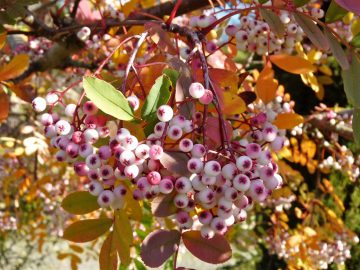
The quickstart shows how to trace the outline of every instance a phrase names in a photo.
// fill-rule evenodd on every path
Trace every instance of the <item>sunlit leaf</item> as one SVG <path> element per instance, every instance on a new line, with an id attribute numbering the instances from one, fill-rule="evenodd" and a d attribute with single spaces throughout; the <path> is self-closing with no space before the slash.
<path id="1" fill-rule="evenodd" d="M 113 224 L 113 220 L 108 218 L 100 218 L 98 219 L 91 219 L 78 221 L 73 223 L 65 229 L 64 233 L 63 238 L 67 240 L 80 243 L 87 242 L 94 240 L 103 234 L 110 229 L 111 225 Z"/>
<path id="2" fill-rule="evenodd" d="M 360 6 L 358 0 L 335 0 L 337 4 L 338 4 L 345 9 L 350 11 L 354 13 L 359 16 L 360 16 Z"/>
<path id="3" fill-rule="evenodd" d="M 273 124 L 277 126 L 280 129 L 291 129 L 300 124 L 303 123 L 304 120 L 302 116 L 298 114 L 294 113 L 280 113 L 273 122 Z"/>
<path id="4" fill-rule="evenodd" d="M 110 115 L 118 119 L 128 121 L 133 120 L 134 116 L 133 111 L 128 102 L 122 93 L 114 88 L 111 84 L 97 78 L 93 77 L 83 77 L 83 86 L 87 97 L 97 105 L 97 107 L 105 113 Z"/>
<path id="5" fill-rule="evenodd" d="M 171 85 L 171 82 L 168 76 L 164 74 L 157 78 L 148 95 L 142 108 L 141 113 L 142 119 L 149 121 L 156 119 L 156 112 L 158 108 L 162 105 L 166 104 L 168 101 L 170 96 L 170 92 L 169 89 Z"/>
<path id="6" fill-rule="evenodd" d="M 326 12 L 325 19 L 325 20 L 327 23 L 331 23 L 339 20 L 345 16 L 348 12 L 348 11 L 344 9 L 337 4 L 335 0 L 332 0 Z"/>
<path id="7" fill-rule="evenodd" d="M 10 103 L 8 94 L 3 90 L 1 86 L 0 87 L 0 121 L 5 120 L 8 116 L 10 108 Z"/>
<path id="8" fill-rule="evenodd" d="M 113 233 L 114 232 L 113 238 L 114 236 L 115 246 L 117 251 L 119 255 L 121 262 L 122 265 L 129 265 L 130 261 L 130 246 L 132 243 L 133 238 L 132 233 L 132 231 L 130 223 L 126 214 L 123 210 L 116 210 L 115 213 L 115 221 Z"/>
<path id="9" fill-rule="evenodd" d="M 309 61 L 301 57 L 282 54 L 278 54 L 280 55 L 271 55 L 270 57 L 270 61 L 277 66 L 282 69 L 288 72 L 295 74 L 304 74 L 306 73 L 315 71 L 316 69 Z"/>
<path id="10" fill-rule="evenodd" d="M 78 191 L 70 194 L 66 197 L 63 200 L 61 205 L 63 209 L 72 214 L 79 215 L 86 214 L 98 209 L 100 207 L 97 202 L 97 196 L 95 196 L 91 195 L 88 191 Z"/>
<path id="11" fill-rule="evenodd" d="M 99 260 L 100 270 L 116 270 L 117 268 L 118 262 L 117 251 L 115 247 L 115 240 L 113 236 L 114 232 L 110 232 L 109 234 L 103 243 L 100 251 Z"/>
<path id="12" fill-rule="evenodd" d="M 257 80 L 256 87 L 256 92 L 258 97 L 266 104 L 273 100 L 275 97 L 278 84 L 276 80 L 274 80 L 274 72 L 270 66 L 266 65 L 264 69 L 261 72 Z"/>
<path id="13" fill-rule="evenodd" d="M 29 64 L 29 55 L 25 54 L 18 54 L 7 64 L 1 67 L 0 68 L 0 81 L 3 81 L 11 79 L 17 77 L 23 73 L 28 68 Z"/>
<path id="14" fill-rule="evenodd" d="M 237 95 L 233 94 L 229 92 L 224 92 L 223 95 L 223 104 L 224 102 L 223 108 L 222 110 L 224 114 L 234 115 L 243 113 L 246 109 L 246 104 L 244 100 L 240 97 Z"/>
<path id="15" fill-rule="evenodd" d="M 360 78 L 360 62 L 357 57 L 356 55 L 352 54 L 352 57 L 350 67 L 348 70 L 342 70 L 342 78 L 344 82 L 344 89 L 348 100 L 350 104 L 354 105 L 356 107 L 360 107 L 360 98 L 359 83 L 358 79 Z"/>

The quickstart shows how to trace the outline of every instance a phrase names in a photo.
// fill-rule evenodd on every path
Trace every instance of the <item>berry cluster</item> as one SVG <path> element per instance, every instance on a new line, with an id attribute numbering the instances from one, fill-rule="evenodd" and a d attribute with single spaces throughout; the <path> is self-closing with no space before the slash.
<path id="1" fill-rule="evenodd" d="M 250 128 L 240 136 L 240 132 L 235 132 L 227 149 L 213 149 L 209 144 L 203 144 L 203 112 L 196 112 L 190 120 L 179 113 L 177 106 L 161 105 L 156 112 L 158 120 L 152 133 L 143 141 L 139 141 L 128 129 L 120 127 L 111 137 L 106 118 L 100 114 L 96 104 L 89 100 L 80 105 L 70 104 L 64 105 L 61 92 L 52 91 L 44 98 L 36 97 L 31 104 L 36 112 L 43 112 L 48 105 L 51 109 L 40 116 L 41 123 L 45 126 L 45 136 L 51 139 L 51 145 L 59 150 L 55 155 L 56 160 L 73 164 L 76 175 L 88 177 L 89 183 L 88 187 L 91 194 L 98 197 L 98 204 L 102 207 L 122 208 L 124 204 L 124 197 L 130 189 L 125 180 L 130 180 L 136 187 L 131 194 L 136 200 L 144 199 L 151 200 L 160 195 L 172 196 L 174 204 L 178 208 L 175 218 L 181 229 L 199 228 L 204 238 L 211 238 L 216 233 L 224 234 L 231 225 L 245 220 L 247 216 L 246 210 L 250 209 L 254 202 L 263 202 L 273 190 L 282 185 L 282 179 L 278 172 L 278 167 L 272 159 L 270 150 L 279 151 L 283 146 L 285 141 L 284 132 L 270 123 L 276 116 L 274 110 L 270 118 L 266 113 L 249 113 L 243 120 Z M 170 174 L 162 163 L 163 154 L 167 151 L 176 151 L 183 154 L 188 160 L 184 175 Z M 210 104 L 214 98 L 212 91 L 204 88 L 201 83 L 195 82 L 188 87 L 192 102 L 198 102 L 205 105 Z M 51 110 L 58 104 L 64 106 L 66 118 L 62 119 Z M 127 98 L 134 111 L 139 108 L 139 100 L 135 95 Z"/>

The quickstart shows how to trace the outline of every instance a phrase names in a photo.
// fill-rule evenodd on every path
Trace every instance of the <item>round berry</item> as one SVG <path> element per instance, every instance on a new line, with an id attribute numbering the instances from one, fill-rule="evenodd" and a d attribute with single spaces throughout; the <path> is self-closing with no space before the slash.
<path id="1" fill-rule="evenodd" d="M 89 185 L 89 193 L 92 195 L 97 196 L 103 191 L 103 187 L 102 184 L 96 181 L 92 181 Z"/>
<path id="2" fill-rule="evenodd" d="M 252 160 L 250 157 L 246 156 L 241 156 L 236 159 L 236 167 L 240 170 L 244 172 L 249 171 L 250 171 L 253 165 Z"/>
<path id="3" fill-rule="evenodd" d="M 47 105 L 46 100 L 44 98 L 40 97 L 36 97 L 32 102 L 32 106 L 35 111 L 37 112 L 41 112 L 45 110 Z"/>
<path id="4" fill-rule="evenodd" d="M 191 151 L 193 147 L 193 143 L 190 139 L 186 138 L 185 138 L 181 140 L 179 144 L 179 149 L 183 152 L 187 152 Z"/>
<path id="5" fill-rule="evenodd" d="M 111 205 L 115 198 L 115 197 L 112 191 L 108 190 L 105 190 L 100 193 L 100 194 L 97 201 L 99 205 L 99 206 L 103 207 L 107 207 Z"/>
<path id="6" fill-rule="evenodd" d="M 173 117 L 173 110 L 170 106 L 166 105 L 162 105 L 158 108 L 157 113 L 157 115 L 158 119 L 162 122 L 166 122 L 170 121 Z"/>
<path id="7" fill-rule="evenodd" d="M 211 90 L 205 89 L 205 91 L 204 95 L 200 98 L 199 99 L 200 103 L 205 104 L 203 105 L 207 105 L 210 104 L 213 100 L 213 94 Z"/>
<path id="8" fill-rule="evenodd" d="M 205 89 L 201 83 L 195 82 L 191 84 L 189 88 L 189 94 L 194 98 L 198 99 L 202 97 L 205 93 Z"/>

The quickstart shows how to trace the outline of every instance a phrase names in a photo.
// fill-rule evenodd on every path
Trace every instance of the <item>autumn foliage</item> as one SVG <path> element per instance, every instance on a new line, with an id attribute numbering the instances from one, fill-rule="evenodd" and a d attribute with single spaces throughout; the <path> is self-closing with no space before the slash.
<path id="1" fill-rule="evenodd" d="M 218 265 L 219 269 L 353 269 L 360 268 L 358 237 L 360 230 L 359 196 L 360 94 L 358 83 L 360 75 L 360 5 L 352 0 L 309 0 L 173 1 L 48 1 L 22 0 L 15 3 L 3 0 L 5 9 L 0 9 L 0 255 L 0 269 L 18 269 L 36 267 L 47 261 L 40 256 L 33 259 L 32 254 L 45 255 L 49 243 L 61 243 L 63 248 L 52 252 L 59 261 L 69 260 L 72 269 L 82 269 L 82 263 L 95 254 L 101 270 L 162 268 L 167 269 L 192 269 L 194 257 L 200 260 L 203 266 Z M 25 254 L 10 250 L 18 242 L 24 242 Z"/>

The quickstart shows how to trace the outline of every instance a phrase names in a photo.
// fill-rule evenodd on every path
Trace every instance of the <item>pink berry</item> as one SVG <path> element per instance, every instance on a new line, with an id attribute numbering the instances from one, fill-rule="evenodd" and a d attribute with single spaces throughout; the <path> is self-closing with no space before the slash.
<path id="1" fill-rule="evenodd" d="M 195 82 L 191 84 L 189 88 L 189 94 L 194 98 L 198 99 L 202 97 L 205 93 L 205 89 L 201 83 Z"/>
<path id="2" fill-rule="evenodd" d="M 236 190 L 244 192 L 248 190 L 250 187 L 251 182 L 249 178 L 244 174 L 239 174 L 238 176 L 237 174 L 233 180 L 233 186 Z"/>
<path id="3" fill-rule="evenodd" d="M 153 172 L 148 173 L 147 178 L 148 182 L 152 185 L 157 185 L 159 184 L 161 180 L 161 176 L 159 172 L 155 171 L 151 171 Z"/>
<path id="4" fill-rule="evenodd" d="M 190 139 L 186 138 L 185 138 L 181 140 L 179 144 L 179 149 L 183 152 L 187 152 L 191 151 L 193 147 L 193 143 Z"/>
<path id="5" fill-rule="evenodd" d="M 192 188 L 192 186 L 190 180 L 186 177 L 181 177 L 177 179 L 174 186 L 175 186 L 176 191 L 179 193 L 185 193 L 185 194 L 189 192 Z"/>
<path id="6" fill-rule="evenodd" d="M 99 154 L 100 159 L 104 160 L 108 160 L 111 156 L 112 155 L 110 146 L 104 145 L 100 147 L 98 151 L 98 156 Z"/>
<path id="7" fill-rule="evenodd" d="M 55 125 L 56 130 L 59 135 L 66 135 L 70 133 L 71 129 L 71 127 L 70 123 L 65 120 L 59 120 Z"/>
<path id="8" fill-rule="evenodd" d="M 162 156 L 163 152 L 163 148 L 161 146 L 157 145 L 152 145 L 149 152 L 150 158 L 154 160 L 159 160 Z"/>
<path id="9" fill-rule="evenodd" d="M 147 159 L 149 157 L 150 147 L 148 145 L 144 144 L 141 144 L 137 146 L 135 150 L 135 154 L 137 158 L 143 159 Z"/>
<path id="10" fill-rule="evenodd" d="M 169 138 L 173 140 L 177 140 L 181 138 L 183 134 L 183 133 L 182 129 L 178 126 L 175 125 L 170 127 L 169 128 L 167 132 L 167 135 Z"/>
<path id="11" fill-rule="evenodd" d="M 241 156 L 236 159 L 236 167 L 240 170 L 244 172 L 249 171 L 250 171 L 253 165 L 251 158 L 247 156 Z"/>
<path id="12" fill-rule="evenodd" d="M 203 146 L 205 145 L 199 144 L 195 144 L 192 149 L 191 152 L 192 157 L 199 158 L 203 157 L 205 155 L 206 151 L 205 147 Z"/>
<path id="13" fill-rule="evenodd" d="M 140 171 L 139 167 L 137 165 L 133 164 L 133 165 L 126 166 L 124 169 L 124 172 L 125 176 L 130 178 L 133 179 L 137 177 L 139 175 Z"/>
<path id="14" fill-rule="evenodd" d="M 130 105 L 133 109 L 135 111 L 139 108 L 140 104 L 139 99 L 135 96 L 131 96 L 127 97 L 127 99 Z"/>
<path id="15" fill-rule="evenodd" d="M 96 181 L 92 181 L 89 185 L 89 193 L 92 195 L 97 196 L 103 191 L 103 187 L 102 184 Z"/>
<path id="16" fill-rule="evenodd" d="M 211 160 L 213 161 L 209 161 L 205 164 L 204 169 L 205 174 L 209 176 L 216 176 L 220 174 L 221 172 L 221 166 L 217 161 Z"/>
<path id="17" fill-rule="evenodd" d="M 168 194 L 172 192 L 174 187 L 173 182 L 169 179 L 165 179 L 167 178 L 160 180 L 159 186 L 160 192 L 164 194 Z"/>
<path id="18" fill-rule="evenodd" d="M 161 105 L 157 110 L 157 115 L 158 119 L 162 122 L 166 122 L 170 121 L 173 117 L 173 110 L 170 106 L 166 105 Z"/>
<path id="19" fill-rule="evenodd" d="M 199 99 L 200 103 L 205 104 L 203 105 L 207 105 L 210 104 L 213 100 L 213 94 L 211 90 L 205 89 L 205 91 L 204 95 L 200 98 Z"/>
<path id="20" fill-rule="evenodd" d="M 114 201 L 115 197 L 112 191 L 108 190 L 105 190 L 100 193 L 100 194 L 97 201 L 100 206 L 102 207 L 106 207 L 110 206 L 110 204 Z"/>
<path id="21" fill-rule="evenodd" d="M 213 216 L 210 211 L 204 210 L 202 211 L 198 214 L 199 222 L 204 225 L 206 225 L 210 224 L 211 220 L 212 220 Z"/>
<path id="22" fill-rule="evenodd" d="M 32 102 L 32 106 L 35 111 L 37 112 L 41 112 L 45 110 L 47 105 L 46 100 L 44 98 L 40 97 L 36 97 Z"/>
<path id="23" fill-rule="evenodd" d="M 177 194 L 174 198 L 174 203 L 177 208 L 183 208 L 187 207 L 189 200 L 189 199 L 186 194 Z"/>
<path id="24" fill-rule="evenodd" d="M 259 144 L 255 143 L 251 143 L 246 146 L 246 155 L 250 157 L 251 158 L 258 158 L 260 156 L 261 152 L 261 148 Z"/>
<path id="25" fill-rule="evenodd" d="M 212 239 L 215 235 L 215 231 L 209 226 L 202 226 L 200 230 L 201 234 L 202 237 L 206 239 Z"/>
<path id="26" fill-rule="evenodd" d="M 98 111 L 98 107 L 96 106 L 94 102 L 90 101 L 86 101 L 83 105 L 83 112 L 88 115 L 95 115 Z"/>
<path id="27" fill-rule="evenodd" d="M 200 159 L 196 158 L 191 158 L 187 163 L 187 167 L 190 172 L 195 173 L 200 173 L 203 169 L 203 163 Z"/>

